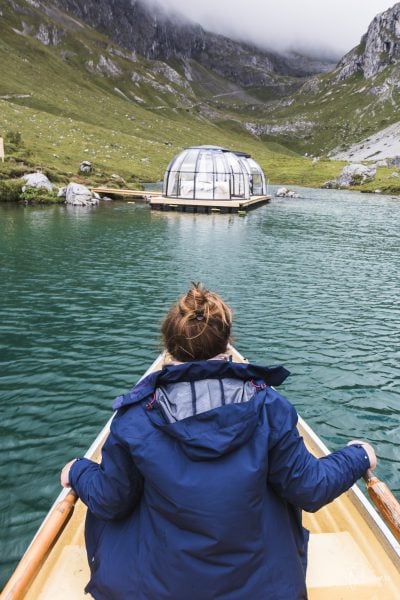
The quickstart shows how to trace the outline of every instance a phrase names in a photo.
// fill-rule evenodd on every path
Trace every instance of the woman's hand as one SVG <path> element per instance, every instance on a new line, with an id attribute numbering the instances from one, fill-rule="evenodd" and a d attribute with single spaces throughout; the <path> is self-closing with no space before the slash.
<path id="1" fill-rule="evenodd" d="M 70 469 L 72 465 L 76 460 L 77 459 L 73 459 L 64 466 L 61 472 L 61 474 L 60 478 L 62 487 L 66 488 L 70 487 L 69 476 Z"/>
<path id="2" fill-rule="evenodd" d="M 362 446 L 367 454 L 369 459 L 370 464 L 370 468 L 371 470 L 375 469 L 375 468 L 377 464 L 377 458 L 373 447 L 367 442 L 360 440 L 352 440 L 346 445 L 352 445 L 357 444 Z"/>

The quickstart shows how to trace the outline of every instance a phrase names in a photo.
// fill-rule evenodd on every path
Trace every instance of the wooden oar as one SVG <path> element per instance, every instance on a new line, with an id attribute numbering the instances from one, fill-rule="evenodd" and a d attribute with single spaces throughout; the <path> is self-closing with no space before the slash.
<path id="1" fill-rule="evenodd" d="M 33 579 L 60 535 L 72 515 L 77 498 L 77 496 L 73 490 L 69 490 L 66 496 L 55 505 L 25 553 L 13 574 L 1 594 L 1 600 L 18 600 L 24 597 Z"/>
<path id="2" fill-rule="evenodd" d="M 397 540 L 400 541 L 400 504 L 395 497 L 386 484 L 377 478 L 369 468 L 364 477 L 367 485 L 368 494 L 387 525 Z"/>

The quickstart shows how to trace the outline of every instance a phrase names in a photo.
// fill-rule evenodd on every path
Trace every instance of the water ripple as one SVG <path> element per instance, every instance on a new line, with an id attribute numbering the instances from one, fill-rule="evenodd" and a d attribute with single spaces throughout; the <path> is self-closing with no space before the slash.
<path id="1" fill-rule="evenodd" d="M 276 200 L 243 218 L 233 215 L 198 215 L 151 212 L 146 205 L 106 204 L 94 210 L 0 206 L 0 254 L 1 290 L 0 351 L 1 463 L 0 534 L 2 579 L 10 572 L 58 492 L 59 468 L 71 457 L 82 454 L 110 416 L 112 399 L 132 386 L 160 349 L 159 326 L 167 307 L 194 280 L 201 280 L 230 301 L 235 314 L 235 343 L 253 361 L 266 364 L 284 363 L 293 374 L 281 389 L 333 450 L 355 436 L 372 440 L 379 456 L 379 474 L 395 491 L 400 492 L 399 418 L 400 408 L 400 309 L 398 275 L 400 268 L 400 202 L 389 197 L 300 189 L 301 200 Z"/>

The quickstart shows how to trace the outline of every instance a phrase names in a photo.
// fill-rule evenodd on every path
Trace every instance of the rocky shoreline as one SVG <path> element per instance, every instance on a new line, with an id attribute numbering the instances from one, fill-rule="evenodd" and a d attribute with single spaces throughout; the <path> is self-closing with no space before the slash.
<path id="1" fill-rule="evenodd" d="M 102 198 L 93 189 L 101 187 L 118 190 L 132 188 L 125 180 L 117 174 L 102 174 L 101 178 L 94 173 L 90 161 L 81 161 L 77 175 L 61 173 L 51 169 L 38 168 L 34 169 L 26 164 L 4 163 L 0 169 L 0 202 L 11 202 L 23 204 L 66 204 L 74 206 L 97 206 L 101 200 L 112 200 L 108 196 Z M 312 188 L 344 189 L 372 193 L 380 193 L 400 196 L 400 155 L 396 157 L 378 161 L 348 162 L 337 176 L 324 181 L 322 170 L 320 182 L 308 180 L 306 171 L 301 175 L 300 182 L 295 176 L 286 178 L 284 186 L 299 185 Z M 289 187 L 282 187 L 277 193 L 277 197 L 298 197 Z M 143 183 L 136 181 L 134 185 L 135 189 L 144 191 Z M 313 170 L 320 163 L 319 157 L 312 160 Z M 269 181 L 282 185 L 281 181 Z"/>
<path id="2" fill-rule="evenodd" d="M 108 201 L 113 199 L 107 196 L 102 197 L 92 189 L 100 185 L 117 191 L 129 187 L 125 180 L 117 174 L 105 175 L 101 180 L 93 175 L 91 162 L 83 160 L 80 165 L 78 175 L 69 177 L 52 169 L 37 168 L 33 169 L 24 163 L 18 164 L 11 162 L 3 164 L 0 170 L 0 202 L 10 202 L 28 205 L 35 204 L 66 204 L 76 206 L 97 206 L 101 200 Z M 141 184 L 135 183 L 136 189 L 143 189 Z"/>

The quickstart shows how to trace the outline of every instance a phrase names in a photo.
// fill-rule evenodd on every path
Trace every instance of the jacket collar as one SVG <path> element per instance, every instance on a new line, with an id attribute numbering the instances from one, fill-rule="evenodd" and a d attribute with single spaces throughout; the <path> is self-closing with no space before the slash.
<path id="1" fill-rule="evenodd" d="M 158 385 L 183 381 L 192 381 L 209 378 L 221 378 L 230 377 L 245 380 L 253 380 L 256 385 L 278 386 L 288 377 L 289 373 L 283 366 L 268 367 L 247 363 L 238 363 L 229 361 L 214 360 L 196 361 L 175 365 L 167 365 L 161 370 L 151 373 L 140 381 L 129 393 L 116 397 L 113 406 L 114 410 L 140 402 L 153 394 Z"/>

